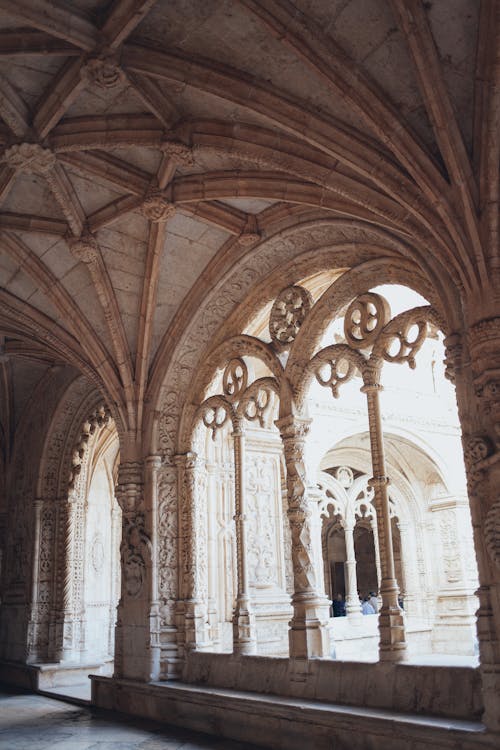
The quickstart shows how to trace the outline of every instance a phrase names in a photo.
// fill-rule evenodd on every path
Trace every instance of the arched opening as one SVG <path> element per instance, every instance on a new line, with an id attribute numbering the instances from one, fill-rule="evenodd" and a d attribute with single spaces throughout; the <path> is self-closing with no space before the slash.
<path id="1" fill-rule="evenodd" d="M 84 530 L 85 546 L 83 585 L 84 646 L 82 658 L 90 664 L 102 665 L 100 673 L 112 673 L 114 650 L 114 632 L 120 585 L 120 565 L 121 511 L 115 497 L 118 450 L 118 439 L 113 424 L 102 429 L 89 458 L 91 465 L 85 508 Z"/>
<path id="2" fill-rule="evenodd" d="M 235 336 L 209 353 L 195 388 L 190 415 L 193 426 L 192 449 L 202 460 L 199 471 L 206 473 L 196 492 L 208 482 L 211 511 L 204 509 L 209 545 L 207 585 L 194 580 L 185 588 L 187 650 L 283 655 L 287 653 L 368 661 L 383 659 L 475 664 L 474 620 L 476 572 L 467 562 L 474 555 L 453 387 L 445 379 L 440 315 L 417 293 L 398 285 L 371 290 L 367 264 L 346 272 L 303 279 L 263 305 Z M 273 379 L 275 408 L 265 428 L 255 428 L 255 399 L 260 386 Z M 254 424 L 245 428 L 245 459 L 237 458 L 235 435 L 240 442 L 243 393 L 252 388 Z M 436 555 L 445 537 L 460 539 L 461 575 L 448 576 L 449 554 Z M 273 479 L 258 480 L 250 460 L 252 440 L 260 463 L 275 464 Z M 203 524 L 194 523 L 190 550 L 203 538 Z M 277 502 L 284 489 L 276 466 L 284 466 L 288 496 Z M 256 507 L 263 502 L 265 523 L 258 521 Z M 281 634 L 273 645 L 263 632 Z M 241 598 L 241 580 L 246 574 L 245 597 Z M 238 605 L 244 598 L 243 619 L 239 618 Z M 237 533 L 244 516 L 246 531 Z M 396 363 L 410 365 L 410 369 L 396 368 Z M 190 507 L 189 491 L 182 504 Z M 282 542 L 273 532 L 280 526 Z M 184 480 L 183 488 L 197 483 Z M 420 370 L 419 381 L 410 380 Z"/>

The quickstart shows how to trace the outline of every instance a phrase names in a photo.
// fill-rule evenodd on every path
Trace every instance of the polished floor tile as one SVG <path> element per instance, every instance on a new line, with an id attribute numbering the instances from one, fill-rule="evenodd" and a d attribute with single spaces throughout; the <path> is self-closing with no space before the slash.
<path id="1" fill-rule="evenodd" d="M 96 711 L 90 708 L 77 706 L 36 694 L 17 693 L 6 688 L 0 688 L 0 750 L 257 750 L 254 746 L 209 736 L 178 728 L 109 712 Z"/>

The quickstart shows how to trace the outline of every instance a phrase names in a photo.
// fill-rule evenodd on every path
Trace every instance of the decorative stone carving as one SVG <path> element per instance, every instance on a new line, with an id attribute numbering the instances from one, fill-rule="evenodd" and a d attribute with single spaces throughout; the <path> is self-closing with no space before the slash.
<path id="1" fill-rule="evenodd" d="M 193 151 L 190 147 L 179 141 L 166 141 L 161 144 L 160 148 L 162 152 L 173 160 L 176 165 L 183 166 L 192 166 L 194 163 L 194 158 Z"/>
<path id="2" fill-rule="evenodd" d="M 163 614 L 166 626 L 171 624 L 170 619 L 172 613 L 168 603 L 176 600 L 178 595 L 177 586 L 178 546 L 177 483 L 176 471 L 174 467 L 168 466 L 161 470 L 159 477 L 158 496 L 159 551 L 158 566 L 161 573 L 159 581 L 160 594 L 165 607 Z"/>
<path id="3" fill-rule="evenodd" d="M 94 570 L 97 574 L 102 571 L 104 560 L 104 548 L 103 543 L 102 536 L 98 531 L 94 536 L 91 545 L 90 553 L 91 563 Z"/>
<path id="4" fill-rule="evenodd" d="M 274 302 L 271 310 L 269 322 L 269 330 L 273 343 L 281 349 L 287 348 L 294 341 L 305 318 L 312 306 L 312 299 L 310 293 L 305 288 L 295 285 L 286 288 L 282 290 Z"/>
<path id="5" fill-rule="evenodd" d="M 117 86 L 126 80 L 126 76 L 123 70 L 119 67 L 117 55 L 106 55 L 89 59 L 82 68 L 81 73 L 82 79 L 87 83 L 98 87 L 102 89 L 111 89 Z"/>
<path id="6" fill-rule="evenodd" d="M 145 581 L 147 561 L 150 554 L 151 541 L 145 531 L 144 513 L 135 513 L 132 518 L 124 516 L 123 536 L 121 546 L 121 555 L 124 593 L 131 598 L 137 598 L 141 595 Z"/>
<path id="7" fill-rule="evenodd" d="M 8 148 L 4 153 L 2 160 L 8 167 L 18 172 L 43 176 L 47 175 L 55 166 L 56 162 L 56 155 L 49 149 L 43 147 L 36 143 L 26 143 L 16 144 Z"/>
<path id="8" fill-rule="evenodd" d="M 309 430 L 310 420 L 289 418 L 277 422 L 283 442 L 287 473 L 288 503 L 288 514 L 290 522 L 292 546 L 292 557 L 295 586 L 295 592 L 315 590 L 316 583 L 314 553 L 310 532 L 311 512 L 307 498 L 307 489 L 304 456 L 305 441 Z"/>
<path id="9" fill-rule="evenodd" d="M 248 370 L 243 359 L 239 358 L 235 358 L 230 361 L 226 367 L 223 374 L 223 389 L 224 393 L 228 398 L 237 399 L 246 390 L 248 382 Z"/>
<path id="10" fill-rule="evenodd" d="M 346 489 L 352 486 L 354 479 L 353 471 L 350 467 L 346 466 L 341 466 L 336 469 L 335 475 L 340 484 Z"/>
<path id="11" fill-rule="evenodd" d="M 69 488 L 74 489 L 76 478 L 80 473 L 83 460 L 90 436 L 94 434 L 97 428 L 101 428 L 109 423 L 111 416 L 110 409 L 104 404 L 100 404 L 89 416 L 83 423 L 78 442 L 74 446 L 72 456 L 72 465 L 69 480 Z"/>
<path id="12" fill-rule="evenodd" d="M 167 221 L 174 216 L 176 209 L 174 204 L 167 199 L 164 192 L 160 190 L 154 190 L 147 194 L 139 210 L 147 219 L 154 223 L 158 223 Z"/>
<path id="13" fill-rule="evenodd" d="M 473 436 L 465 439 L 464 458 L 467 469 L 472 469 L 477 464 L 484 460 L 491 454 L 493 449 L 490 441 L 487 436 Z"/>
<path id="14" fill-rule="evenodd" d="M 500 500 L 496 500 L 492 505 L 489 510 L 486 517 L 484 527 L 484 532 L 486 547 L 491 558 L 496 565 L 500 568 Z"/>
<path id="15" fill-rule="evenodd" d="M 143 467 L 142 462 L 136 461 L 130 461 L 126 462 L 121 462 L 119 467 L 118 482 L 115 491 L 116 498 L 123 512 L 129 514 L 139 510 L 142 506 L 143 502 Z"/>
<path id="16" fill-rule="evenodd" d="M 345 314 L 344 321 L 344 333 L 347 343 L 356 350 L 365 349 L 373 344 L 381 331 L 390 319 L 390 308 L 386 300 L 380 295 L 373 293 L 368 293 L 359 296 L 351 302 Z"/>
<path id="17" fill-rule="evenodd" d="M 67 241 L 72 255 L 78 260 L 88 264 L 94 264 L 98 263 L 101 257 L 101 253 L 99 245 L 94 235 L 89 232 L 85 232 L 80 237 L 76 238 L 71 236 L 67 237 Z"/>
<path id="18" fill-rule="evenodd" d="M 461 549 L 458 543 L 455 514 L 453 510 L 449 510 L 440 512 L 439 520 L 442 549 L 444 572 L 447 582 L 451 584 L 459 582 L 462 577 L 460 557 L 461 553 Z"/>
<path id="19" fill-rule="evenodd" d="M 452 333 L 444 339 L 445 351 L 445 357 L 444 361 L 445 369 L 445 377 L 454 384 L 457 371 L 462 366 L 463 350 L 462 337 L 457 333 Z"/>
<path id="20" fill-rule="evenodd" d="M 275 522 L 273 514 L 273 491 L 274 487 L 273 476 L 273 459 L 268 456 L 248 453 L 246 476 L 246 489 L 248 524 L 248 540 L 249 580 L 251 584 L 264 585 L 276 583 Z"/>

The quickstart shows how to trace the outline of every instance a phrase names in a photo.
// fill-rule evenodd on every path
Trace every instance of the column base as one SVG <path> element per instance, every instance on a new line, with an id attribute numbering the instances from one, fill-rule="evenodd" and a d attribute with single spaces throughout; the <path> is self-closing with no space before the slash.
<path id="1" fill-rule="evenodd" d="M 248 601 L 238 602 L 233 617 L 233 649 L 234 653 L 245 655 L 255 655 L 257 652 L 257 644 L 255 616 L 248 605 Z"/>
<path id="2" fill-rule="evenodd" d="M 500 666 L 496 664 L 495 665 L 483 664 L 480 668 L 482 680 L 482 693 L 484 709 L 482 720 L 488 729 L 494 732 L 500 732 L 500 714 L 499 710 L 500 700 Z"/>
<path id="3" fill-rule="evenodd" d="M 379 661 L 392 662 L 404 661 L 407 657 L 407 645 L 405 635 L 405 629 L 404 614 L 398 605 L 391 607 L 382 607 L 379 616 L 379 631 L 380 635 L 379 650 Z"/>
<path id="4" fill-rule="evenodd" d="M 290 658 L 303 659 L 318 657 L 330 657 L 329 614 L 330 600 L 315 593 L 296 594 L 292 600 L 294 613 L 290 623 L 289 638 Z"/>
<path id="5" fill-rule="evenodd" d="M 185 647 L 187 651 L 197 650 L 202 651 L 207 650 L 211 647 L 211 643 L 209 633 L 209 627 L 205 605 L 195 600 L 189 600 L 185 602 L 184 615 L 185 643 Z"/>

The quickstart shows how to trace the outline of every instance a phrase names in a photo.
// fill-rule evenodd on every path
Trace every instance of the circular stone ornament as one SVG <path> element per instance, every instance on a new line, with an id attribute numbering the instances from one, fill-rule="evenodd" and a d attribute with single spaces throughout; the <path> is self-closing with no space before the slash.
<path id="1" fill-rule="evenodd" d="M 312 306 L 312 298 L 308 290 L 298 285 L 294 285 L 285 288 L 281 291 L 273 304 L 270 315 L 269 324 L 269 333 L 274 344 L 283 349 L 291 345 L 295 339 L 301 326 Z"/>
<path id="2" fill-rule="evenodd" d="M 356 350 L 365 349 L 373 345 L 378 335 L 389 320 L 391 315 L 389 304 L 385 298 L 375 293 L 365 293 L 353 300 L 346 311 L 344 319 L 344 333 L 347 343 Z"/>

